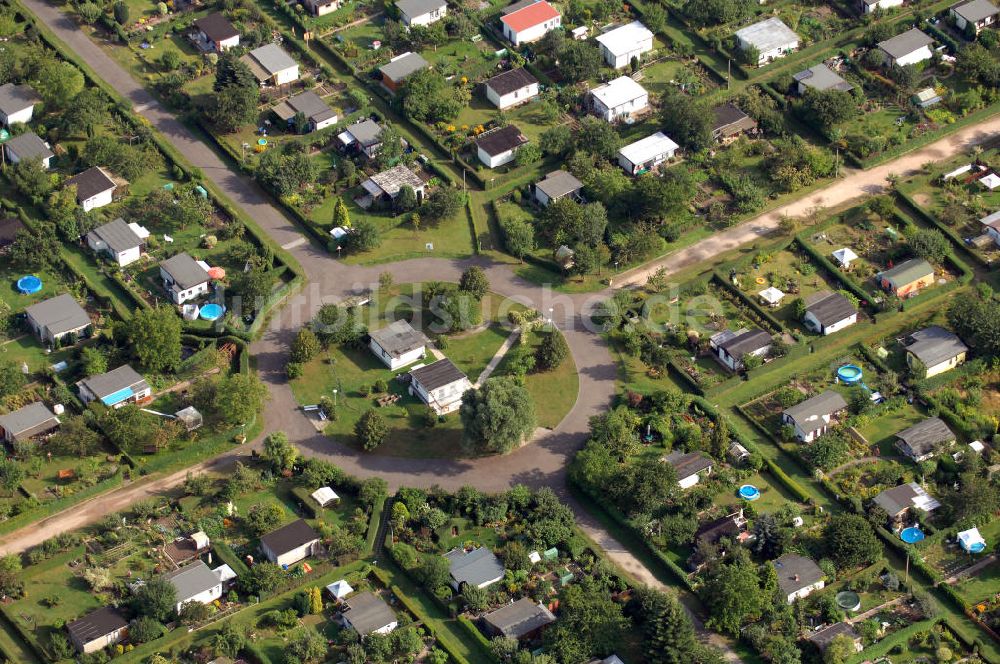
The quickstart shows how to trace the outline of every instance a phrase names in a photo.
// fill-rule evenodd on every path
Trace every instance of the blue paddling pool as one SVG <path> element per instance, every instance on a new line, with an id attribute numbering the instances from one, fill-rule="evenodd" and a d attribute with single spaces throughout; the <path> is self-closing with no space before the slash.
<path id="1" fill-rule="evenodd" d="M 849 364 L 840 367 L 837 371 L 837 376 L 843 384 L 852 385 L 858 383 L 862 378 L 863 373 L 861 368 L 853 364 Z"/>
<path id="2" fill-rule="evenodd" d="M 221 317 L 225 313 L 225 309 L 222 305 L 211 303 L 201 307 L 199 314 L 200 318 L 207 321 L 214 321 Z"/>
<path id="3" fill-rule="evenodd" d="M 921 529 L 917 527 L 909 527 L 902 530 L 899 535 L 901 540 L 909 544 L 913 544 L 921 541 L 925 539 L 925 535 Z"/>
<path id="4" fill-rule="evenodd" d="M 43 283 L 41 279 L 34 275 L 27 275 L 20 278 L 17 282 L 17 290 L 23 294 L 33 294 L 38 292 L 43 288 Z"/>
<path id="5" fill-rule="evenodd" d="M 982 542 L 974 542 L 966 549 L 970 553 L 978 553 L 982 552 L 985 548 L 985 544 Z"/>
<path id="6" fill-rule="evenodd" d="M 738 491 L 740 497 L 748 501 L 754 501 L 760 498 L 760 492 L 758 488 L 752 485 L 747 484 L 740 487 Z"/>

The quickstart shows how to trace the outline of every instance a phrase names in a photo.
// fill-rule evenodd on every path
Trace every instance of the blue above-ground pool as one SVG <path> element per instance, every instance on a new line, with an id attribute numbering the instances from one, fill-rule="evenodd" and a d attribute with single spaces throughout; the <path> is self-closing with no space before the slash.
<path id="1" fill-rule="evenodd" d="M 26 275 L 17 280 L 17 290 L 23 294 L 33 294 L 39 292 L 43 287 L 43 283 L 41 279 L 34 275 Z"/>
<path id="2" fill-rule="evenodd" d="M 761 494 L 758 488 L 752 485 L 747 484 L 740 487 L 738 491 L 739 496 L 745 500 L 752 501 L 758 500 Z"/>
<path id="3" fill-rule="evenodd" d="M 900 539 L 906 543 L 913 544 L 921 541 L 925 539 L 925 535 L 919 527 L 909 527 L 902 530 L 899 535 Z"/>
<path id="4" fill-rule="evenodd" d="M 863 374 L 862 368 L 852 364 L 848 364 L 840 367 L 837 371 L 837 376 L 843 384 L 852 385 L 861 381 Z"/>
<path id="5" fill-rule="evenodd" d="M 200 318 L 207 321 L 214 321 L 221 317 L 225 312 L 225 308 L 221 305 L 213 303 L 209 303 L 201 307 L 199 314 Z"/>
<path id="6" fill-rule="evenodd" d="M 985 548 L 985 544 L 982 542 L 974 542 L 966 549 L 970 553 L 978 553 L 982 552 Z"/>

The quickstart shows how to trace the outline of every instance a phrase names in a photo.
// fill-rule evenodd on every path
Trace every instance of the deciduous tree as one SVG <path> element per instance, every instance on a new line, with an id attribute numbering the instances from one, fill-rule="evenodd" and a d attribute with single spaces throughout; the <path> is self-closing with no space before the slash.
<path id="1" fill-rule="evenodd" d="M 534 405 L 527 390 L 510 377 L 491 377 L 480 388 L 469 390 L 464 394 L 460 412 L 464 430 L 463 442 L 471 450 L 478 453 L 504 454 L 513 450 L 530 437 L 536 425 Z"/>

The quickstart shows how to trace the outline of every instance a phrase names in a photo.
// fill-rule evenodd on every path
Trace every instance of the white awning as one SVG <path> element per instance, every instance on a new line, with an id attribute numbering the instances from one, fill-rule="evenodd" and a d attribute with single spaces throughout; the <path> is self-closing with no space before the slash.
<path id="1" fill-rule="evenodd" d="M 785 295 L 782 291 L 772 286 L 760 292 L 759 297 L 767 303 L 771 305 L 778 305 Z"/>
<path id="2" fill-rule="evenodd" d="M 321 506 L 325 506 L 330 503 L 338 501 L 339 497 L 333 489 L 327 486 L 318 489 L 311 494 L 311 497 Z"/>
<path id="3" fill-rule="evenodd" d="M 212 571 L 218 578 L 221 583 L 226 583 L 237 578 L 237 574 L 228 564 L 224 564 L 212 570 Z"/>
<path id="4" fill-rule="evenodd" d="M 336 599 L 342 599 L 354 591 L 354 590 L 346 580 L 339 580 L 326 586 L 327 591 Z"/>
<path id="5" fill-rule="evenodd" d="M 340 142 L 345 146 L 349 146 L 355 143 L 356 141 L 355 137 L 348 131 L 340 132 L 337 137 Z"/>

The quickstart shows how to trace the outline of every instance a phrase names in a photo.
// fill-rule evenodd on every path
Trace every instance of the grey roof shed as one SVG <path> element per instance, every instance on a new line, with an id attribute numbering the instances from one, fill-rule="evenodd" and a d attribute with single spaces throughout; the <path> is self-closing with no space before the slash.
<path id="1" fill-rule="evenodd" d="M 80 329 L 91 324 L 90 317 L 71 295 L 65 293 L 27 307 L 26 312 L 30 320 L 34 322 L 38 327 L 46 328 L 50 334 L 56 336 Z"/>

